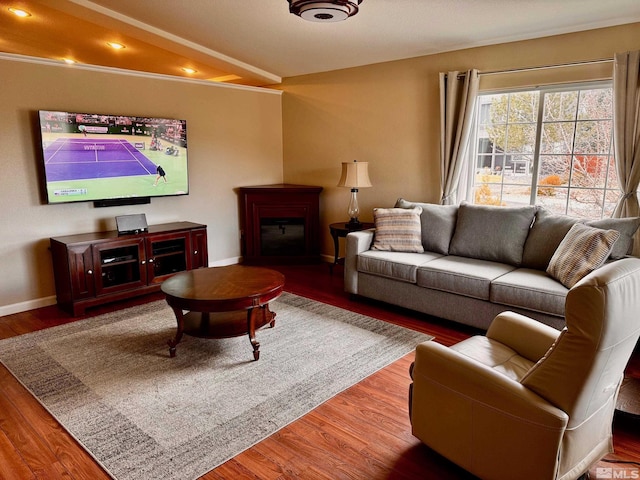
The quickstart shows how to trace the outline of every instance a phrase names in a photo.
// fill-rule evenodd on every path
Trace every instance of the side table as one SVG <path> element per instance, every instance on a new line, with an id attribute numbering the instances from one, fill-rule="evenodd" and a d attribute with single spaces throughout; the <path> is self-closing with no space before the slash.
<path id="1" fill-rule="evenodd" d="M 330 272 L 333 273 L 333 268 L 335 265 L 343 263 L 344 259 L 339 257 L 339 238 L 345 238 L 350 232 L 374 228 L 375 224 L 371 223 L 363 222 L 356 225 L 353 225 L 348 222 L 337 222 L 329 225 L 330 231 L 334 244 L 334 262 L 330 266 Z"/>

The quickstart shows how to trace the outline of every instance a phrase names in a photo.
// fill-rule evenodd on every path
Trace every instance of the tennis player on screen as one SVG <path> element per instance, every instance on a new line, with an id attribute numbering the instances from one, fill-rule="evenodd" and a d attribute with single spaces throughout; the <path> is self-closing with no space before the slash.
<path id="1" fill-rule="evenodd" d="M 158 164 L 156 170 L 157 174 L 154 185 L 156 187 L 160 178 L 163 178 L 164 182 L 167 183 L 166 174 L 164 170 L 161 166 L 162 165 Z"/>

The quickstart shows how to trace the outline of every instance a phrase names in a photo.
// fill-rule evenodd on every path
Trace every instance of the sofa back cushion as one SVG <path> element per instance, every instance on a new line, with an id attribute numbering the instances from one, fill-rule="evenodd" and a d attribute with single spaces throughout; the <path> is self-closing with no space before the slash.
<path id="1" fill-rule="evenodd" d="M 448 254 L 450 242 L 455 229 L 458 207 L 457 205 L 440 205 L 436 204 L 411 202 L 399 197 L 396 203 L 395 207 L 409 209 L 416 207 L 422 207 L 422 212 L 420 216 L 421 224 L 421 239 L 424 250 L 437 253 Z"/>
<path id="2" fill-rule="evenodd" d="M 476 205 L 463 203 L 459 206 L 455 231 L 449 247 L 449 254 L 494 261 L 517 266 L 521 264 L 525 242 L 535 215 L 535 207 L 531 206 L 517 207 L 503 207 Z"/>
<path id="3" fill-rule="evenodd" d="M 579 218 L 573 217 L 566 215 L 554 214 L 541 207 L 537 209 L 533 225 L 529 232 L 524 248 L 522 262 L 523 267 L 531 268 L 541 270 L 546 270 L 553 255 L 567 233 L 573 225 L 581 221 Z"/>
<path id="4" fill-rule="evenodd" d="M 618 240 L 615 244 L 610 254 L 610 258 L 615 260 L 622 258 L 626 255 L 632 253 L 634 236 L 640 225 L 640 217 L 629 217 L 627 218 L 605 218 L 598 220 L 587 221 L 585 225 L 607 230 L 615 230 L 619 232 L 620 236 Z"/>

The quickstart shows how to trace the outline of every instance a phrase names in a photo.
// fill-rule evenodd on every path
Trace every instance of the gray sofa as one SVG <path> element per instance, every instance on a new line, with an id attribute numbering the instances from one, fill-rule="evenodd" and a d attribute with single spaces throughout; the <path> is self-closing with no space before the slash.
<path id="1" fill-rule="evenodd" d="M 347 234 L 344 278 L 346 291 L 351 294 L 371 298 L 449 320 L 484 329 L 498 313 L 509 310 L 527 315 L 555 328 L 563 328 L 565 298 L 570 287 L 589 272 L 605 263 L 622 259 L 631 252 L 634 234 L 640 224 L 640 218 L 606 219 L 591 221 L 555 214 L 538 207 L 497 207 L 473 205 L 447 206 L 410 202 L 400 198 L 393 209 L 374 209 L 375 229 L 353 232 Z"/>

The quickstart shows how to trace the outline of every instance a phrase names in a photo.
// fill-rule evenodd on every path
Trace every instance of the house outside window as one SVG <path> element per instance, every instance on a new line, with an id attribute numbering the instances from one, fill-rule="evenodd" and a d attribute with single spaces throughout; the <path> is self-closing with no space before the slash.
<path id="1" fill-rule="evenodd" d="M 544 87 L 533 90 L 502 92 L 478 95 L 471 162 L 471 201 L 476 204 L 497 205 L 540 205 L 553 212 L 579 217 L 598 218 L 611 216 L 620 194 L 613 156 L 613 102 L 611 81 L 558 87 Z"/>

